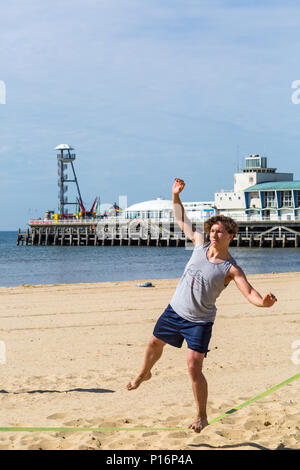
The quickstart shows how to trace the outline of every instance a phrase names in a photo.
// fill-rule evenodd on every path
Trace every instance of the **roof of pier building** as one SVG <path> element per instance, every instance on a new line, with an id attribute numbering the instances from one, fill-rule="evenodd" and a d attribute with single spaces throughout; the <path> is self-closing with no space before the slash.
<path id="1" fill-rule="evenodd" d="M 172 202 L 171 200 L 167 200 L 160 198 L 158 198 L 155 200 L 146 201 L 132 205 L 126 209 L 126 212 L 151 211 L 155 211 L 172 210 Z"/>
<path id="2" fill-rule="evenodd" d="M 265 191 L 286 190 L 300 190 L 300 182 L 299 180 L 297 181 L 288 181 L 272 182 L 260 183 L 250 187 L 244 190 L 246 192 L 261 191 Z"/>

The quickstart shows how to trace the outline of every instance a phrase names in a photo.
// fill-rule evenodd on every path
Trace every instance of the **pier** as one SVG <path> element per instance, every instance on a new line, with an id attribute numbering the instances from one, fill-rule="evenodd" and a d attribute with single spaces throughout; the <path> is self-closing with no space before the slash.
<path id="1" fill-rule="evenodd" d="M 113 218 L 104 220 L 90 219 L 79 221 L 31 221 L 30 227 L 24 231 L 18 230 L 17 245 L 46 246 L 157 246 L 178 247 L 185 246 L 188 241 L 184 234 L 174 221 L 166 224 L 160 221 L 142 220 L 144 219 L 131 220 Z M 300 244 L 300 221 L 260 221 L 240 222 L 238 235 L 233 239 L 231 246 L 253 248 L 257 247 L 282 248 L 291 247 L 298 248 Z"/>
<path id="2" fill-rule="evenodd" d="M 184 246 L 186 242 L 186 236 L 180 231 L 174 231 L 174 224 L 168 224 L 168 229 L 162 223 L 146 223 L 142 220 L 132 221 L 106 220 L 101 222 L 93 220 L 66 222 L 59 222 L 54 224 L 44 223 L 32 223 L 30 229 L 26 229 L 23 233 L 19 228 L 17 239 L 17 245 L 58 246 L 136 246 Z"/>
<path id="3" fill-rule="evenodd" d="M 85 209 L 74 167 L 76 156 L 73 148 L 67 144 L 61 144 L 54 148 L 57 152 L 59 199 L 58 213 L 48 210 L 43 219 L 29 220 L 29 227 L 24 231 L 18 230 L 17 245 L 34 246 L 161 246 L 174 247 L 193 246 L 174 220 L 173 203 L 160 197 L 155 200 L 140 202 L 127 208 L 127 198 L 125 203 L 114 204 L 110 209 L 100 212 L 100 197 L 96 197 L 90 210 Z M 246 160 L 246 165 L 242 172 L 234 174 L 234 190 L 215 193 L 215 201 L 193 202 L 182 202 L 187 216 L 198 231 L 203 231 L 204 221 L 214 215 L 222 215 L 230 217 L 238 223 L 239 230 L 230 246 L 253 248 L 275 247 L 285 248 L 289 247 L 298 248 L 300 244 L 300 181 L 293 181 L 293 173 L 277 173 L 276 168 L 267 166 L 267 158 L 251 154 Z M 73 195 L 66 196 L 71 183 Z M 75 206 L 75 211 L 69 212 L 69 206 Z M 73 193 L 77 190 L 77 197 Z"/>

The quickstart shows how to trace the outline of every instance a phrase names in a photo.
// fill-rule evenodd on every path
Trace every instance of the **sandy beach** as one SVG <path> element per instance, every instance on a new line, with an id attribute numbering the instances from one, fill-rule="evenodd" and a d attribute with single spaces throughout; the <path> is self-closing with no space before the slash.
<path id="1" fill-rule="evenodd" d="M 149 449 L 187 450 L 192 451 L 206 449 L 300 449 L 300 425 L 299 412 L 300 378 L 252 404 L 209 426 L 200 435 L 187 428 L 194 418 L 195 409 L 190 380 L 186 364 L 186 343 L 181 350 L 167 345 L 163 356 L 153 369 L 153 378 L 134 391 L 126 391 L 126 383 L 135 377 L 141 366 L 146 345 L 151 336 L 155 322 L 169 302 L 179 279 L 149 280 L 154 287 L 140 289 L 137 284 L 146 280 L 107 283 L 0 287 L 1 304 L 0 309 L 1 322 L 0 339 L 6 345 L 6 363 L 0 366 L 1 427 L 146 427 L 147 430 L 48 432 L 0 432 L 0 449 Z M 294 342 L 300 339 L 300 273 L 249 275 L 249 280 L 262 295 L 272 290 L 279 300 L 270 310 L 251 306 L 232 283 L 222 294 L 217 303 L 218 311 L 208 356 L 204 363 L 204 371 L 209 387 L 208 416 L 210 420 L 299 372 L 300 367 L 292 359 Z M 156 430 L 170 426 L 176 430 Z"/>

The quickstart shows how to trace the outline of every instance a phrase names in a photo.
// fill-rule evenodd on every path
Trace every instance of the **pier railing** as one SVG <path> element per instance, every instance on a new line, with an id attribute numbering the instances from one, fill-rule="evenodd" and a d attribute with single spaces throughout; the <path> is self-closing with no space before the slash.
<path id="1" fill-rule="evenodd" d="M 83 219 L 64 220 L 64 219 L 59 220 L 33 219 L 29 221 L 29 225 L 63 225 L 67 226 L 76 225 L 96 225 L 98 224 L 122 222 L 122 223 L 129 222 L 148 221 L 158 223 L 174 223 L 175 221 L 174 217 L 166 218 L 151 218 L 147 219 L 139 218 L 111 217 L 107 217 L 109 218 L 95 219 L 91 218 Z M 231 213 L 226 214 L 238 222 L 295 222 L 300 221 L 300 216 L 291 215 L 275 216 L 246 215 L 241 216 L 237 216 Z M 192 223 L 202 223 L 205 221 L 198 218 L 189 217 Z"/>
<path id="2" fill-rule="evenodd" d="M 225 214 L 227 215 L 235 220 L 239 223 L 242 222 L 295 222 L 300 221 L 300 216 L 289 215 L 279 216 L 260 216 L 254 215 L 248 216 L 246 215 L 237 217 L 235 214 Z"/>
<path id="3" fill-rule="evenodd" d="M 104 219 L 87 219 L 61 220 L 56 220 L 38 219 L 34 219 L 36 220 L 31 220 L 29 221 L 29 225 L 48 225 L 46 226 L 53 225 L 67 225 L 65 226 L 78 225 L 80 224 L 85 225 L 96 225 L 100 222 L 104 222 Z"/>

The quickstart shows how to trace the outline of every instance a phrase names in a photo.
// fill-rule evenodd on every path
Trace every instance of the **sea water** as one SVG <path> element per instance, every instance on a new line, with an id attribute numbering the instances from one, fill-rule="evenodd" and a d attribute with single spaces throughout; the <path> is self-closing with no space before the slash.
<path id="1" fill-rule="evenodd" d="M 34 284 L 83 283 L 96 282 L 174 278 L 180 277 L 192 253 L 191 249 L 183 247 L 109 246 L 16 246 L 17 232 L 0 232 L 0 286 L 12 286 L 24 284 Z M 250 248 L 244 248 L 230 248 L 230 252 L 246 274 L 280 272 L 300 272 L 300 248 Z"/>

